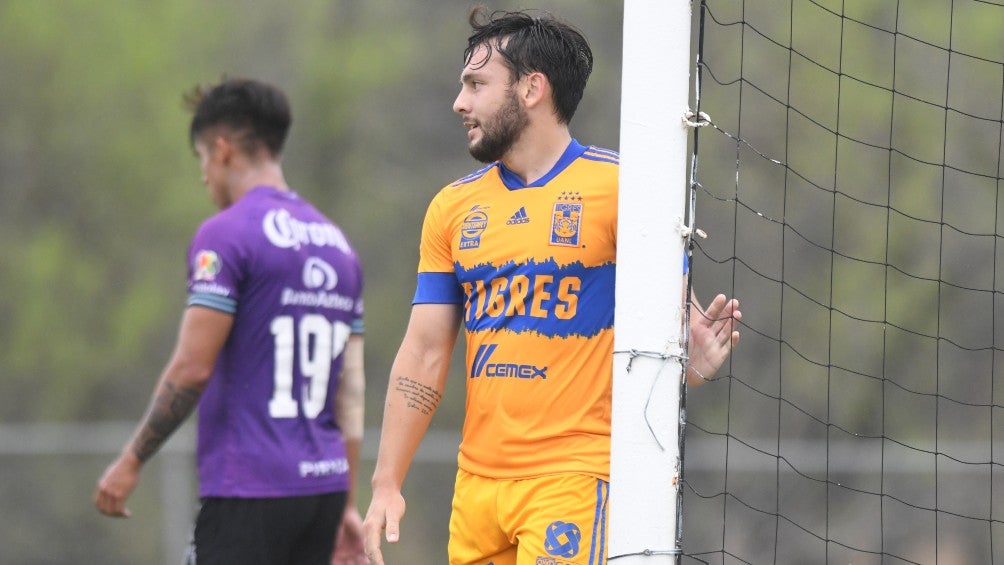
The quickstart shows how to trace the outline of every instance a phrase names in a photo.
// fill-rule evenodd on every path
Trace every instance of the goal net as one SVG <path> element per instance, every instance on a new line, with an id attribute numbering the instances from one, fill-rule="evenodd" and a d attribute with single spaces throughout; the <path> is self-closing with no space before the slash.
<path id="1" fill-rule="evenodd" d="M 703 300 L 719 292 L 741 299 L 742 341 L 716 380 L 687 394 L 682 518 L 684 563 L 1004 563 L 1004 379 L 1004 300 L 1004 260 L 1004 204 L 1001 200 L 1004 115 L 1004 0 L 707 0 L 694 3 L 700 126 L 695 135 L 698 159 L 693 190 L 696 227 L 708 235 L 692 241 L 692 283 Z"/>

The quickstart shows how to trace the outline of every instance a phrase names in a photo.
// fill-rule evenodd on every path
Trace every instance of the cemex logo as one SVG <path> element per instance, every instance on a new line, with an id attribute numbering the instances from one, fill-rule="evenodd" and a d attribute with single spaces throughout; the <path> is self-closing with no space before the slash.
<path id="1" fill-rule="evenodd" d="M 497 343 L 479 346 L 470 370 L 470 378 L 484 377 L 489 378 L 515 378 L 530 379 L 539 378 L 543 380 L 547 378 L 547 367 L 539 367 L 529 364 L 507 363 L 491 363 L 491 358 L 498 347 Z"/>

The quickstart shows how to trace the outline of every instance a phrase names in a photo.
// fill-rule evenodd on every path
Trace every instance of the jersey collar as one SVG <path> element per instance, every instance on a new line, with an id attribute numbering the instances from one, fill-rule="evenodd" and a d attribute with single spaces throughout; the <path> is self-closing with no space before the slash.
<path id="1" fill-rule="evenodd" d="M 510 170 L 500 161 L 497 162 L 500 177 L 504 185 L 511 190 L 515 190 L 524 188 L 544 186 L 559 174 L 586 151 L 587 147 L 582 145 L 573 138 L 561 156 L 549 172 L 540 178 L 530 184 L 525 184 L 523 180 L 515 173 Z"/>

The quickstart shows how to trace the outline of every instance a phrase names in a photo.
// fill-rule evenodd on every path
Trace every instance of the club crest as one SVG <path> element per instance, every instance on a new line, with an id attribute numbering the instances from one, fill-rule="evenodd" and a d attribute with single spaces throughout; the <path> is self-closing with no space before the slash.
<path id="1" fill-rule="evenodd" d="M 581 223 L 583 209 L 582 198 L 578 192 L 562 192 L 554 206 L 552 216 L 552 220 L 549 244 L 554 245 L 575 247 L 580 245 Z"/>

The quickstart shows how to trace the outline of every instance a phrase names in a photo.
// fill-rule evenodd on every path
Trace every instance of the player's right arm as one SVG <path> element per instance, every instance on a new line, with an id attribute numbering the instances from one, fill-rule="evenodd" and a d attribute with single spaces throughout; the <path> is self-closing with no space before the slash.
<path id="1" fill-rule="evenodd" d="M 387 542 L 396 543 L 400 536 L 400 523 L 405 511 L 405 501 L 400 491 L 409 466 L 444 392 L 451 354 L 457 338 L 462 308 L 456 304 L 414 304 L 407 329 L 392 367 L 385 403 L 380 443 L 376 465 L 372 481 L 372 498 L 364 523 L 366 554 L 372 564 L 380 565 L 384 563 L 380 549 L 381 533 L 385 531 Z"/>
<path id="2" fill-rule="evenodd" d="M 217 358 L 230 332 L 234 319 L 232 315 L 200 306 L 188 307 L 183 316 L 175 351 L 161 375 L 144 416 L 132 437 L 126 444 L 118 458 L 110 465 L 99 480 L 93 499 L 98 511 L 110 516 L 127 517 L 131 514 L 124 504 L 137 485 L 143 464 L 156 453 L 168 438 L 185 420 L 194 409 L 210 377 Z"/>

